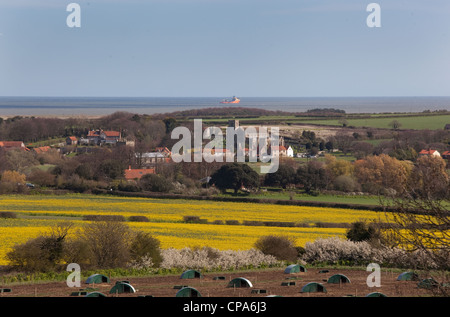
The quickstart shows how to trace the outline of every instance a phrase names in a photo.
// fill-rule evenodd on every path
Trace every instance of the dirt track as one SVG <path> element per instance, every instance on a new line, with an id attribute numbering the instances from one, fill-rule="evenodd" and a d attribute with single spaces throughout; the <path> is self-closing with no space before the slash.
<path id="1" fill-rule="evenodd" d="M 418 281 L 397 281 L 398 272 L 381 272 L 381 287 L 367 287 L 366 280 L 370 273 L 362 269 L 358 270 L 351 270 L 329 269 L 329 273 L 319 273 L 320 269 L 309 269 L 304 273 L 284 274 L 284 268 L 277 270 L 218 274 L 210 273 L 204 274 L 202 278 L 188 279 L 182 279 L 178 276 L 163 276 L 144 278 L 130 278 L 116 279 L 112 278 L 108 284 L 99 284 L 93 285 L 85 284 L 83 280 L 80 288 L 70 288 L 63 282 L 43 284 L 2 286 L 11 288 L 11 293 L 2 293 L 2 297 L 69 297 L 71 293 L 86 288 L 100 292 L 110 297 L 133 297 L 150 295 L 154 297 L 174 297 L 178 291 L 177 286 L 190 286 L 199 291 L 202 297 L 264 297 L 270 295 L 277 295 L 285 297 L 338 297 L 349 296 L 364 297 L 371 292 L 380 292 L 389 297 L 414 297 L 433 296 L 433 291 L 417 288 Z M 137 292 L 129 294 L 109 294 L 109 291 L 117 280 L 128 280 Z M 326 289 L 327 293 L 301 293 L 302 286 L 310 282 L 320 282 Z M 245 277 L 253 284 L 253 288 L 231 288 L 227 287 L 228 282 L 235 277 Z M 346 275 L 352 282 L 343 284 L 328 284 L 326 279 L 337 273 Z M 226 280 L 213 280 L 217 276 L 224 276 Z M 252 293 L 252 290 L 265 290 L 265 293 Z M 281 286 L 286 282 L 295 282 L 288 286 Z M 422 279 L 429 276 L 421 276 Z"/>

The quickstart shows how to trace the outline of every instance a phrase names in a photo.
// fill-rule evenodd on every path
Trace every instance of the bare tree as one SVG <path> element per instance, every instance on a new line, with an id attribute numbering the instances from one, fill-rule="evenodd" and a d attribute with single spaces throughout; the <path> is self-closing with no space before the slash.
<path id="1" fill-rule="evenodd" d="M 441 158 L 424 157 L 419 158 L 412 172 L 409 180 L 405 185 L 402 191 L 381 199 L 382 204 L 388 212 L 386 212 L 386 217 L 392 225 L 386 232 L 387 241 L 408 251 L 418 251 L 426 255 L 426 261 L 422 261 L 421 268 L 428 270 L 436 270 L 449 271 L 450 265 L 450 179 L 445 169 L 445 164 Z M 437 288 L 441 291 L 448 293 L 450 288 Z"/>

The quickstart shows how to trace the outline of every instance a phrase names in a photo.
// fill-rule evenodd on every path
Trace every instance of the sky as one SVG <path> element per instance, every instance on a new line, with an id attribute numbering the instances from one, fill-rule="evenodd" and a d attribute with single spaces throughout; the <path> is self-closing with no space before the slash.
<path id="1" fill-rule="evenodd" d="M 368 28 L 366 20 L 370 13 L 365 10 L 372 0 L 93 0 L 0 0 L 0 96 L 76 96 L 121 97 L 219 97 L 225 96 L 280 97 L 388 96 L 450 96 L 450 0 L 378 0 L 381 10 L 381 27 Z M 71 2 L 79 3 L 81 10 L 81 28 L 69 28 L 66 22 L 69 13 L 65 10 Z"/>

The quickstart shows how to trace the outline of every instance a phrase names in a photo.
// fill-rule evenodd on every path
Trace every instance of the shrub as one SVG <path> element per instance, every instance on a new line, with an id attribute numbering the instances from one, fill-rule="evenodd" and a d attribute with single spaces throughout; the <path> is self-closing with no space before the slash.
<path id="1" fill-rule="evenodd" d="M 384 247 L 374 248 L 368 241 L 361 241 L 357 242 L 341 239 L 337 237 L 318 239 L 313 242 L 306 243 L 305 247 L 305 251 L 301 258 L 305 262 L 314 264 L 315 263 L 337 264 L 342 263 L 357 265 L 366 265 L 372 262 L 380 264 L 378 265 L 391 266 L 401 268 L 436 268 L 437 266 L 425 251 L 421 250 L 410 252 L 403 249 L 392 247 Z"/>
<path id="2" fill-rule="evenodd" d="M 130 248 L 131 259 L 137 263 L 141 263 L 149 260 L 150 258 L 153 267 L 159 267 L 162 261 L 162 256 L 160 250 L 160 241 L 153 237 L 148 233 L 138 232 L 133 239 Z"/>
<path id="3" fill-rule="evenodd" d="M 196 216 L 183 216 L 183 222 L 190 223 L 207 223 L 207 220 L 205 219 L 201 219 L 200 217 Z"/>
<path id="4" fill-rule="evenodd" d="M 17 218 L 17 214 L 13 212 L 0 212 L 0 218 Z"/>
<path id="5" fill-rule="evenodd" d="M 129 217 L 129 221 L 134 222 L 149 222 L 149 220 L 146 216 L 142 216 L 136 215 L 138 216 L 131 216 Z"/>
<path id="6" fill-rule="evenodd" d="M 227 225 L 238 225 L 240 224 L 238 220 L 226 220 L 225 223 Z"/>
<path id="7" fill-rule="evenodd" d="M 359 184 L 357 183 L 355 179 L 350 176 L 346 175 L 341 175 L 337 177 L 336 178 L 333 183 L 335 189 L 339 191 L 346 192 L 351 192 L 358 191 L 360 188 Z"/>
<path id="8" fill-rule="evenodd" d="M 294 245 L 294 239 L 284 236 L 270 236 L 264 236 L 258 239 L 255 244 L 255 248 L 267 255 L 271 255 L 279 260 L 296 261 L 298 253 Z"/>
<path id="9" fill-rule="evenodd" d="M 120 215 L 85 215 L 84 217 L 83 215 L 83 220 L 90 221 L 116 221 L 123 222 L 126 220 L 124 216 Z"/>
<path id="10" fill-rule="evenodd" d="M 95 267 L 102 268 L 110 268 L 125 267 L 130 258 L 130 241 L 132 241 L 132 233 L 129 227 L 121 222 L 115 221 L 97 221 L 91 223 L 84 227 L 84 229 L 79 236 L 81 240 L 86 243 L 92 255 L 91 261 Z"/>
<path id="11" fill-rule="evenodd" d="M 72 225 L 67 223 L 63 223 L 56 225 L 49 234 L 37 237 L 26 242 L 15 246 L 11 251 L 7 253 L 6 257 L 10 264 L 28 272 L 45 272 L 52 271 L 57 268 L 64 258 L 64 249 L 65 239 Z"/>
<path id="12" fill-rule="evenodd" d="M 351 224 L 351 228 L 348 230 L 346 235 L 347 239 L 348 239 L 352 241 L 368 241 L 375 237 L 376 233 L 376 231 L 373 225 L 368 225 L 364 222 L 362 221 L 358 221 L 360 222 L 355 222 Z"/>
<path id="13" fill-rule="evenodd" d="M 173 185 L 170 181 L 163 177 L 156 174 L 146 174 L 140 179 L 139 183 L 141 187 L 145 190 L 155 192 L 168 192 L 173 189 Z"/>
<path id="14" fill-rule="evenodd" d="M 175 249 L 171 248 L 162 250 L 163 261 L 161 264 L 161 268 L 166 269 L 193 269 L 191 268 L 209 270 L 215 269 L 228 270 L 237 269 L 274 266 L 279 265 L 279 261 L 274 257 L 270 255 L 266 255 L 260 251 L 255 249 L 234 251 L 235 250 L 229 250 L 221 251 L 206 247 L 204 248 L 193 248 Z"/>

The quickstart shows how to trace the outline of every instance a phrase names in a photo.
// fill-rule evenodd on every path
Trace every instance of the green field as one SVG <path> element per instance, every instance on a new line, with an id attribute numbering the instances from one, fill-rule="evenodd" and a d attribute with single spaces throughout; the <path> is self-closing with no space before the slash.
<path id="1" fill-rule="evenodd" d="M 399 121 L 401 125 L 400 129 L 414 129 L 418 130 L 427 129 L 431 130 L 442 129 L 450 122 L 450 114 L 436 115 L 432 115 L 426 114 L 422 115 L 412 114 L 375 114 L 365 115 L 368 117 L 362 119 L 360 115 L 350 114 L 347 117 L 348 126 L 359 127 L 366 127 L 388 129 L 392 128 L 388 125 L 394 120 Z M 314 124 L 321 125 L 342 126 L 338 118 L 303 117 L 289 116 L 261 116 L 253 118 L 242 118 L 236 117 L 213 119 L 204 119 L 203 122 L 211 124 L 226 124 L 229 119 L 238 119 L 243 124 L 264 124 L 268 123 L 287 124 Z"/>
<path id="2" fill-rule="evenodd" d="M 413 129 L 420 130 L 427 129 L 432 130 L 443 129 L 446 124 L 450 123 L 450 115 L 437 115 L 433 116 L 430 115 L 426 116 L 408 116 L 402 117 L 398 116 L 394 118 L 393 117 L 381 118 L 374 117 L 362 119 L 347 119 L 348 126 L 361 127 L 384 128 L 388 129 L 392 127 L 388 126 L 393 120 L 397 120 L 401 125 L 400 129 Z M 323 120 L 301 120 L 300 123 L 311 124 L 331 125 L 342 126 L 338 119 L 325 119 Z"/>

